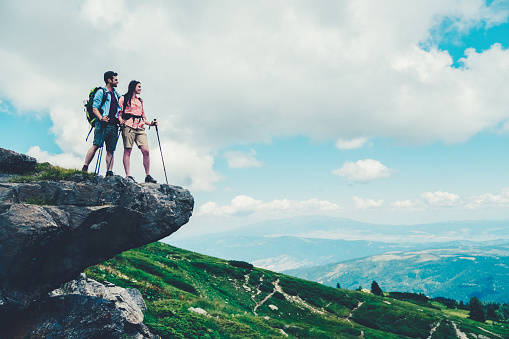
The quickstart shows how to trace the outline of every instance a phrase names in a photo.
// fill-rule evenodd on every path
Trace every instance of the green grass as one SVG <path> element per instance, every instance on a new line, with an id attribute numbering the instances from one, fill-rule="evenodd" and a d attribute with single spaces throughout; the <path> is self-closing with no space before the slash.
<path id="1" fill-rule="evenodd" d="M 432 327 L 440 323 L 431 339 L 447 338 L 453 330 L 452 321 L 465 333 L 488 334 L 477 326 L 504 337 L 509 337 L 509 330 L 497 324 L 481 324 L 464 318 L 466 311 L 451 310 L 436 302 L 422 306 L 412 302 L 380 297 L 367 293 L 334 288 L 251 266 L 241 262 L 231 262 L 183 250 L 161 243 L 153 243 L 121 254 L 101 264 L 88 268 L 85 272 L 89 277 L 101 282 L 108 281 L 122 287 L 139 289 L 147 304 L 144 323 L 155 333 L 165 338 L 358 338 L 364 332 L 364 338 L 428 338 Z M 191 307 L 205 309 L 207 316 L 190 311 Z M 265 303 L 260 303 L 269 296 Z"/>
<path id="2" fill-rule="evenodd" d="M 76 169 L 68 169 L 57 166 L 54 166 L 46 162 L 47 163 L 37 163 L 33 171 L 24 175 L 15 177 L 10 179 L 9 182 L 28 182 L 50 180 L 65 180 L 74 175 L 80 175 L 87 179 L 91 179 L 94 177 L 94 173 L 90 173 L 86 172 Z"/>

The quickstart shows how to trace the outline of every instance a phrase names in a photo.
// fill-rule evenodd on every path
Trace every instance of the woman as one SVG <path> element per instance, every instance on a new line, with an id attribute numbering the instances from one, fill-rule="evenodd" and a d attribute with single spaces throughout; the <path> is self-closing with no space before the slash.
<path id="1" fill-rule="evenodd" d="M 141 83 L 137 81 L 133 80 L 129 84 L 127 93 L 119 99 L 119 106 L 122 108 L 118 115 L 120 125 L 124 127 L 122 133 L 124 148 L 123 161 L 126 177 L 132 181 L 136 182 L 130 173 L 130 156 L 134 142 L 138 146 L 142 153 L 143 157 L 143 163 L 146 175 L 145 182 L 150 183 L 158 182 L 150 176 L 150 157 L 147 137 L 145 133 L 144 125 L 155 126 L 157 122 L 150 122 L 147 120 L 144 112 L 142 99 L 137 97 L 141 92 Z"/>

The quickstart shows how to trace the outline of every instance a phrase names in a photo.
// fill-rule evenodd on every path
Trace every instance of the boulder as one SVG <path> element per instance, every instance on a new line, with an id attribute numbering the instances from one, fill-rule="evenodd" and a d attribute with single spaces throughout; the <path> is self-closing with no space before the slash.
<path id="1" fill-rule="evenodd" d="M 118 176 L 88 180 L 84 177 L 75 176 L 71 181 L 45 181 L 25 183 L 0 183 L 0 313 L 26 308 L 35 300 L 55 289 L 64 283 L 76 279 L 85 268 L 111 258 L 117 254 L 167 237 L 189 221 L 195 202 L 190 193 L 181 187 L 162 184 L 137 184 Z"/>
<path id="2" fill-rule="evenodd" d="M 115 303 L 101 298 L 79 295 L 66 295 L 42 299 L 35 302 L 20 314 L 2 316 L 0 320 L 0 338 L 6 339 L 25 338 L 119 338 L 124 332 L 124 323 L 121 316 L 121 312 L 115 307 Z"/>
<path id="3" fill-rule="evenodd" d="M 131 288 L 127 289 L 119 287 L 113 284 L 109 283 L 102 284 L 81 274 L 79 278 L 70 282 L 63 284 L 60 288 L 50 292 L 49 296 L 52 297 L 72 295 L 80 295 L 101 298 L 113 302 L 116 308 L 120 313 L 120 318 L 124 331 L 129 337 L 142 339 L 147 338 L 156 338 L 142 322 L 144 317 L 143 313 L 146 309 L 146 305 L 140 292 L 136 289 Z"/>
<path id="4" fill-rule="evenodd" d="M 34 170 L 36 163 L 36 159 L 27 155 L 14 152 L 15 151 L 0 148 L 0 173 L 15 174 L 23 174 Z"/>
<path id="5" fill-rule="evenodd" d="M 127 289 L 116 286 L 114 284 L 108 283 L 104 285 L 92 279 L 86 277 L 85 274 L 81 274 L 79 278 L 70 282 L 64 284 L 59 288 L 49 293 L 50 297 L 75 294 L 102 298 L 114 302 L 115 306 L 121 313 L 123 319 L 130 324 L 136 325 L 143 322 L 143 311 L 146 310 L 146 305 L 140 293 L 137 289 Z"/>
<path id="6" fill-rule="evenodd" d="M 189 221 L 194 207 L 194 199 L 188 191 L 180 187 L 162 184 L 137 184 L 118 176 L 89 178 L 83 175 L 73 175 L 69 180 L 14 183 L 5 182 L 11 177 L 34 170 L 36 162 L 33 158 L 0 148 L 0 339 L 23 338 L 114 338 L 125 337 L 141 339 L 154 337 L 143 323 L 143 311 L 147 308 L 139 290 L 121 288 L 112 284 L 102 284 L 81 274 L 85 268 L 102 262 L 120 253 L 167 237 Z"/>

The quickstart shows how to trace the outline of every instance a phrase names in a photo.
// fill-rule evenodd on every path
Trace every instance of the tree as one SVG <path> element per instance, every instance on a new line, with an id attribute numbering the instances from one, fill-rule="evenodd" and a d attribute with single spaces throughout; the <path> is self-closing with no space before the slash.
<path id="1" fill-rule="evenodd" d="M 371 287 L 371 292 L 376 295 L 381 296 L 383 296 L 383 292 L 376 281 L 373 281 Z"/>
<path id="2" fill-rule="evenodd" d="M 470 311 L 469 315 L 469 319 L 485 323 L 485 320 L 484 308 L 483 306 L 479 299 L 475 297 L 470 298 L 469 307 L 469 311 Z"/>
<path id="3" fill-rule="evenodd" d="M 486 313 L 486 318 L 491 320 L 495 320 L 495 321 L 499 320 L 499 315 L 498 317 L 497 311 L 500 308 L 498 304 L 496 303 L 490 303 L 485 305 Z"/>

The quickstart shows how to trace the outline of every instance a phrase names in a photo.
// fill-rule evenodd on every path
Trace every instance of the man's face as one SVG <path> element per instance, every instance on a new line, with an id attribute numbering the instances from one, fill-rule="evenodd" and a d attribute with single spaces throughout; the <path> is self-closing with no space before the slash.
<path id="1" fill-rule="evenodd" d="M 119 80 L 118 82 L 118 78 L 117 76 L 113 76 L 112 80 L 109 80 L 108 78 L 108 80 L 110 83 L 112 87 L 117 87 Z"/>

